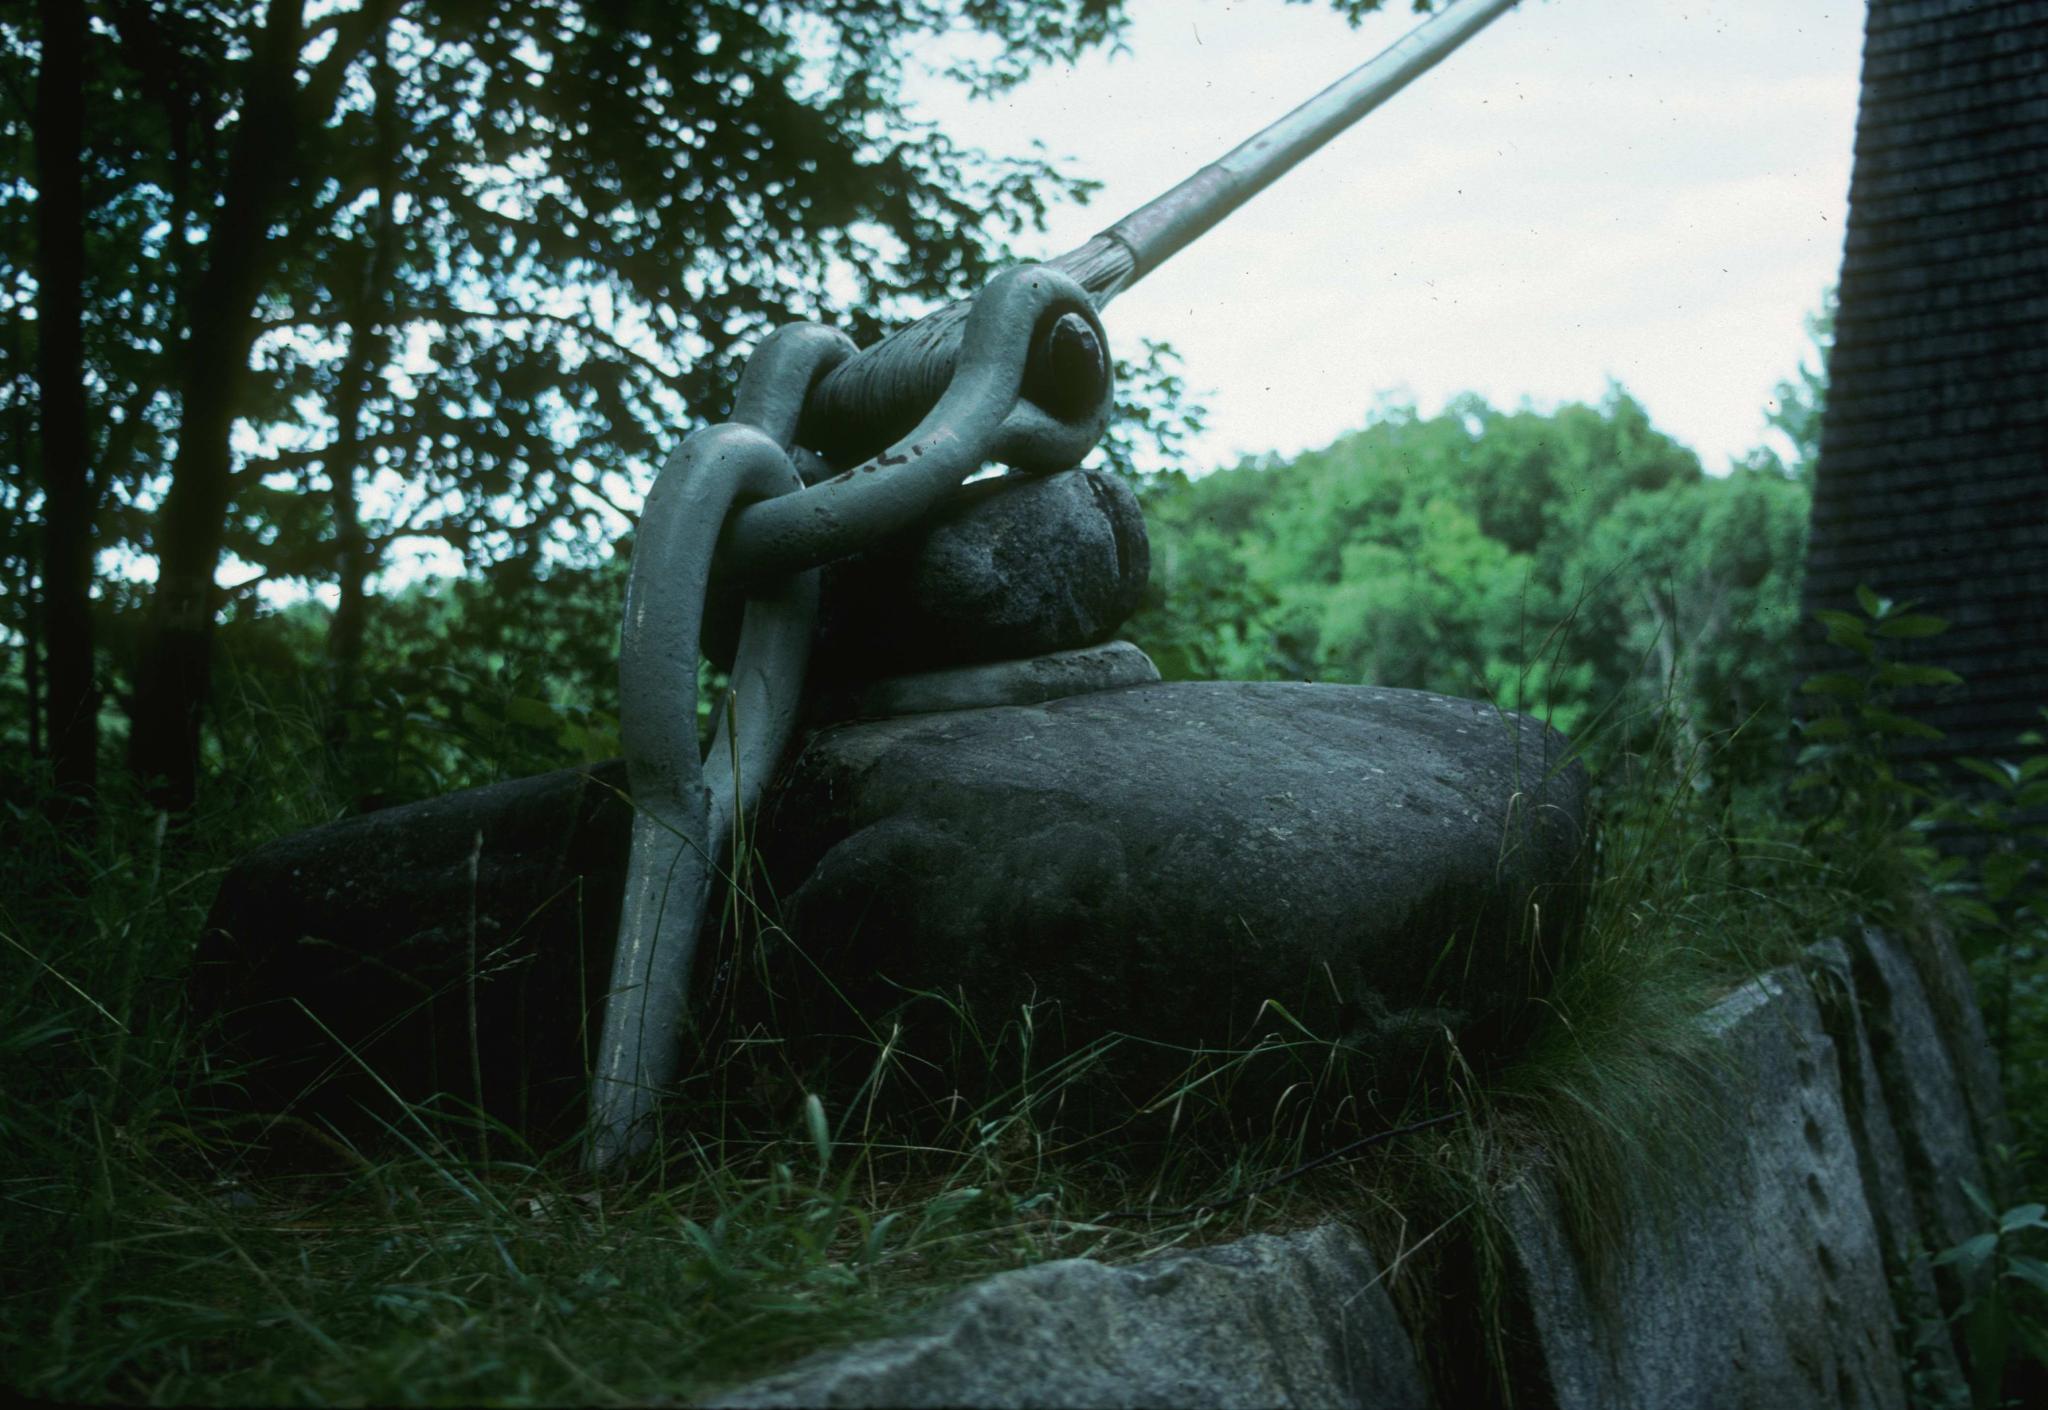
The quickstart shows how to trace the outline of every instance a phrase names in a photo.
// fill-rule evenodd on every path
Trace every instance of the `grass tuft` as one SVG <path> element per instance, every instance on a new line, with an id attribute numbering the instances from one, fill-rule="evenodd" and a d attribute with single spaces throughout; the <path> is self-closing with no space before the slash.
<path id="1" fill-rule="evenodd" d="M 1126 1120 L 1074 1119 L 1092 1076 L 1126 1039 L 1057 1043 L 1052 1010 L 1028 1005 L 987 1031 L 955 995 L 907 994 L 895 1012 L 848 1017 L 861 1060 L 824 1072 L 792 1046 L 765 981 L 794 951 L 743 845 L 727 900 L 697 1064 L 665 1111 L 662 1156 L 602 1182 L 581 1173 L 574 1148 L 535 1149 L 517 1132 L 446 1096 L 393 1109 L 372 1141 L 283 1110 L 251 1114 L 194 1093 L 231 1091 L 248 1074 L 208 1068 L 207 1046 L 178 1001 L 205 907 L 226 864 L 253 843 L 343 811 L 316 717 L 245 696 L 246 728 L 199 825 L 175 835 L 144 809 L 109 799 L 99 840 L 81 848 L 19 810 L 0 879 L 0 1230 L 12 1272 L 0 1295 L 0 1361 L 16 1391 L 78 1401 L 627 1403 L 692 1398 L 812 1350 L 896 1327 L 967 1278 L 1054 1257 L 1137 1258 L 1238 1235 L 1347 1218 L 1369 1234 L 1423 1347 L 1433 1321 L 1453 1317 L 1481 1330 L 1496 1386 L 1513 1383 L 1519 1349 L 1503 1341 L 1510 1222 L 1532 1171 L 1546 1180 L 1581 1256 L 1598 1273 L 1623 1253 L 1627 1208 L 1672 1210 L 1724 1140 L 1713 1052 L 1696 1019 L 1713 1000 L 1856 914 L 1867 875 L 1803 843 L 1792 824 L 1704 782 L 1708 742 L 1665 738 L 1605 761 L 1598 779 L 1598 860 L 1581 924 L 1507 1055 L 1486 1058 L 1437 1042 L 1417 1098 L 1377 1107 L 1330 1044 L 1279 1014 L 1257 1049 L 1169 1054 L 1170 1081 L 1130 1094 Z M 1448 1120 L 1275 1182 L 1342 1138 L 1446 1116 Z M 317 1168 L 285 1170 L 262 1154 L 287 1129 L 323 1153 Z M 937 1025 L 951 1046 L 938 1063 L 907 1038 Z M 947 1076 L 962 1070 L 995 1075 L 968 1095 Z M 1436 1367 L 1447 1396 L 1470 1368 Z"/>

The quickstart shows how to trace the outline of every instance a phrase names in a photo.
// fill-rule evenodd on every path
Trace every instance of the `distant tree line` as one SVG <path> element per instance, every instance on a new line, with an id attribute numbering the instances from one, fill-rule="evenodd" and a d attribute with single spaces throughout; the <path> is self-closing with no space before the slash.
<path id="1" fill-rule="evenodd" d="M 1785 763 L 1810 483 L 1826 383 L 1819 356 L 1780 386 L 1767 416 L 1792 453 L 1759 447 L 1722 476 L 1706 474 L 1696 455 L 1654 428 L 1640 404 L 1615 386 L 1600 405 L 1506 412 L 1466 395 L 1428 418 L 1407 407 L 1381 412 L 1363 429 L 1290 461 L 1256 459 L 1201 478 L 1165 477 L 1146 496 L 1156 566 L 1145 609 L 1128 629 L 1171 677 L 1297 679 L 1404 686 L 1488 699 L 1624 748 L 1661 734 L 1694 759 L 1701 777 L 1748 782 Z M 1822 352 L 1830 331 L 1825 310 L 1809 326 Z"/>

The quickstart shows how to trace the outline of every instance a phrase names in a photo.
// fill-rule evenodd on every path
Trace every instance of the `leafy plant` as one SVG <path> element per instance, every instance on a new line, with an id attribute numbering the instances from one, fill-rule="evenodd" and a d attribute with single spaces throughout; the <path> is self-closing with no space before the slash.
<path id="1" fill-rule="evenodd" d="M 2000 1054 L 2023 1178 L 2039 1181 L 2048 1151 L 2048 753 L 2041 730 L 2024 732 L 2016 742 L 2030 751 L 2017 760 L 1966 758 L 1959 762 L 1981 782 L 1975 795 L 1953 797 L 1942 813 L 1942 821 L 1965 831 L 1978 845 L 1969 865 L 1945 881 L 1940 894 L 1973 968 L 1995 1046 Z"/>
<path id="2" fill-rule="evenodd" d="M 2011 1404 L 2002 1396 L 2013 1358 L 2023 1356 L 2048 1369 L 2048 1320 L 2041 1315 L 2048 1306 L 2048 1263 L 2026 1250 L 2040 1250 L 2048 1227 L 2048 1206 L 2030 1201 L 1998 1212 L 1982 1190 L 1966 1180 L 1962 1189 L 1986 1222 L 1985 1230 L 1935 1255 L 1934 1266 L 1954 1265 L 1970 1292 L 1951 1318 L 1960 1325 L 1969 1356 L 1973 1402 L 1981 1408 Z"/>
<path id="3" fill-rule="evenodd" d="M 1937 796 L 1932 768 L 1900 768 L 1891 746 L 1897 740 L 1940 740 L 1942 731 L 1900 710 L 1899 693 L 1910 688 L 1960 686 L 1962 677 L 1944 667 L 1894 659 L 1895 643 L 1939 636 L 1949 624 L 1860 586 L 1856 594 L 1857 611 L 1822 610 L 1813 614 L 1831 642 L 1856 657 L 1855 667 L 1812 675 L 1799 688 L 1818 708 L 1796 726 L 1803 742 L 1795 761 L 1790 794 L 1811 806 L 1801 840 L 1839 870 L 1844 886 L 1880 906 L 1898 903 L 1912 885 L 1943 875 L 1945 868 L 1924 836 Z"/>
<path id="4" fill-rule="evenodd" d="M 1896 660 L 1898 643 L 1940 637 L 1948 623 L 1865 588 L 1857 589 L 1856 610 L 1815 613 L 1830 642 L 1855 658 L 1855 666 L 1810 677 L 1801 689 L 1820 709 L 1800 724 L 1803 739 L 1791 790 L 1811 806 L 1801 837 L 1852 899 L 1894 913 L 1931 893 L 1971 964 L 2001 1065 L 2008 1112 L 2020 1139 L 2007 1171 L 2019 1188 L 2039 1188 L 2048 1088 L 2048 828 L 2048 759 L 2037 731 L 2018 742 L 2037 751 L 2019 761 L 1962 759 L 1971 781 L 1941 777 L 1931 765 L 1900 767 L 1892 747 L 1900 741 L 1939 741 L 1943 733 L 1908 714 L 1899 697 L 1917 689 L 1958 687 L 1962 678 L 1942 666 Z M 1968 1295 L 1952 1314 L 1967 1348 L 1974 1404 L 2000 1406 L 2004 1387 L 2031 1361 L 2037 1376 L 2048 1371 L 2048 1265 L 2029 1253 L 2044 1226 L 2043 1205 L 2027 1201 L 1998 1212 L 1983 1191 L 1965 1182 L 1965 1193 L 1986 1220 L 1986 1230 L 1939 1253 L 1932 1263 L 1956 1268 Z M 1937 852 L 1933 838 L 1943 828 L 1955 845 Z"/>

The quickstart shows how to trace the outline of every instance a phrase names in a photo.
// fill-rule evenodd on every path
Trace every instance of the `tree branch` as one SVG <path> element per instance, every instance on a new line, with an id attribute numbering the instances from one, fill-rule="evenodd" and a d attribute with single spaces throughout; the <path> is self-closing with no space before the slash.
<path id="1" fill-rule="evenodd" d="M 451 324 L 471 322 L 505 322 L 522 321 L 551 324 L 573 330 L 607 346 L 642 367 L 671 390 L 683 391 L 685 376 L 669 370 L 587 319 L 534 311 L 504 312 L 468 309 L 455 306 L 430 306 L 410 305 L 407 310 L 407 320 Z M 264 333 L 288 329 L 334 330 L 350 321 L 343 310 L 329 309 L 315 315 L 304 314 L 264 320 L 261 326 Z"/>
<path id="2" fill-rule="evenodd" d="M 331 33 L 336 37 L 329 53 L 313 66 L 301 90 L 302 118 L 313 126 L 324 126 L 331 116 L 349 66 L 363 55 L 376 35 L 389 24 L 398 7 L 395 0 L 365 0 L 358 9 L 332 16 L 306 35 L 307 46 L 317 37 Z"/>

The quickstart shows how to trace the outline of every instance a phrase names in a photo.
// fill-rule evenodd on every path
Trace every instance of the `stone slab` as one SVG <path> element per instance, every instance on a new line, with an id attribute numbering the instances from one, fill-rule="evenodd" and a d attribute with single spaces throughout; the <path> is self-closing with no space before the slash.
<path id="1" fill-rule="evenodd" d="M 1906 1390 L 1892 1335 L 1893 1314 L 1879 1234 L 1865 1195 L 1833 1048 L 1812 995 L 1796 970 L 1764 975 L 1719 1004 L 1706 1020 L 1722 1038 L 1731 1067 L 1725 1080 L 1725 1158 L 1699 1181 L 1695 1200 L 1664 1237 L 1646 1206 L 1632 1222 L 1629 1247 L 1610 1281 L 1596 1283 L 1567 1243 L 1551 1193 L 1533 1173 L 1510 1222 L 1511 1252 L 1551 1395 L 1561 1410 L 1627 1406 L 1640 1410 L 1708 1410 L 1853 1406 L 1905 1410 Z"/>
<path id="2" fill-rule="evenodd" d="M 592 1036 L 609 976 L 630 818 L 624 764 L 613 762 L 517 780 L 372 812 L 289 835 L 245 855 L 225 876 L 204 928 L 188 993 L 193 1011 L 215 1046 L 215 1068 L 236 1073 L 232 1099 L 272 1113 L 283 1110 L 358 1132 L 380 1129 L 363 1112 L 394 1114 L 386 1088 L 411 1104 L 449 1093 L 542 1142 L 568 1138 L 578 1129 Z M 470 1045 L 472 1004 L 483 1087 L 474 1085 Z"/>
<path id="3" fill-rule="evenodd" d="M 738 1410 L 772 1407 L 1092 1407 L 1115 1408 L 1358 1407 L 1362 1410 L 1419 1410 L 1429 1403 L 1414 1354 L 1363 1240 L 1337 1225 L 1287 1235 L 1254 1235 L 1217 1247 L 1119 1267 L 1073 1258 L 998 1275 L 972 1285 L 915 1332 L 827 1354 L 703 1403 Z"/>

